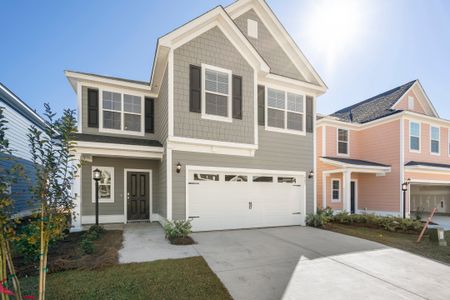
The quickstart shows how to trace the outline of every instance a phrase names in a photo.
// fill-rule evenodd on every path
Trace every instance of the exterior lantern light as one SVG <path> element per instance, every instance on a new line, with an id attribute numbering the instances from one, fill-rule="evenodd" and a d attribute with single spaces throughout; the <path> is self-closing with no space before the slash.
<path id="1" fill-rule="evenodd" d="M 314 177 L 314 171 L 312 170 L 311 169 L 308 175 L 309 180 L 310 179 Z"/>
<path id="2" fill-rule="evenodd" d="M 97 227 L 99 224 L 99 180 L 100 182 L 102 175 L 102 173 L 98 168 L 93 171 L 93 179 L 95 182 L 95 220 Z"/>
<path id="3" fill-rule="evenodd" d="M 178 162 L 177 166 L 176 167 L 176 172 L 179 173 L 181 172 L 182 165 Z"/>
<path id="4" fill-rule="evenodd" d="M 408 190 L 408 187 L 410 183 L 411 179 L 407 179 L 404 183 L 403 182 L 401 186 L 403 193 L 403 219 L 407 218 L 406 217 L 406 194 Z"/>

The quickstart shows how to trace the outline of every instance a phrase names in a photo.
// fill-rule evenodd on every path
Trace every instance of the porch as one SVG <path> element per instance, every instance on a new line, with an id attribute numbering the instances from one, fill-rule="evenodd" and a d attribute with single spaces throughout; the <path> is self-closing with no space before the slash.
<path id="1" fill-rule="evenodd" d="M 347 158 L 327 157 L 322 157 L 321 162 L 328 166 L 328 169 L 322 172 L 321 184 L 322 192 L 322 207 L 330 207 L 335 210 L 347 211 L 351 213 L 388 211 L 378 199 L 381 198 L 377 192 L 377 186 L 382 185 L 386 178 L 386 174 L 391 173 L 391 166 L 368 161 Z"/>
<path id="2" fill-rule="evenodd" d="M 163 188 L 159 179 L 162 167 L 163 148 L 160 142 L 136 138 L 126 138 L 111 136 L 101 136 L 85 134 L 76 134 L 77 142 L 75 156 L 80 166 L 78 175 L 74 183 L 73 190 L 76 205 L 75 210 L 76 217 L 72 220 L 72 231 L 81 230 L 82 226 L 95 223 L 96 197 L 96 183 L 93 179 L 93 171 L 98 169 L 101 173 L 101 178 L 98 182 L 99 216 L 99 222 L 104 224 L 125 223 L 137 221 L 159 221 L 161 215 L 165 215 L 165 203 L 161 194 Z"/>

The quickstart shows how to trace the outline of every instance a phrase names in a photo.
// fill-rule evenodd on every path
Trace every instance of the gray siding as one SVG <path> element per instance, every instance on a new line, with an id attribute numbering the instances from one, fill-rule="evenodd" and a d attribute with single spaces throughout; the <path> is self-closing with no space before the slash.
<path id="1" fill-rule="evenodd" d="M 114 167 L 114 203 L 99 203 L 99 210 L 101 215 L 124 215 L 124 168 L 137 169 L 152 169 L 152 193 L 153 203 L 157 202 L 158 197 L 159 179 L 158 172 L 160 161 L 154 160 L 141 160 L 135 159 L 113 158 L 94 157 L 92 163 L 88 162 L 82 162 L 81 179 L 81 188 L 82 192 L 81 209 L 82 216 L 95 215 L 95 203 L 92 202 L 92 166 Z"/>
<path id="2" fill-rule="evenodd" d="M 305 79 L 301 74 L 275 39 L 253 9 L 252 9 L 234 20 L 237 25 L 246 36 L 250 42 L 257 50 L 271 68 L 271 72 L 280 75 L 304 81 Z M 258 37 L 257 39 L 247 36 L 247 20 L 250 19 L 258 22 Z"/>
<path id="3" fill-rule="evenodd" d="M 254 98 L 254 78 L 253 69 L 234 47 L 218 27 L 216 27 L 176 49 L 174 53 L 174 133 L 175 136 L 221 141 L 254 144 L 254 114 L 253 110 Z M 203 63 L 231 70 L 233 74 L 238 75 L 243 77 L 243 119 L 239 120 L 233 119 L 232 123 L 208 120 L 202 119 L 200 113 L 193 113 L 189 112 L 189 68 L 190 64 L 199 66 Z"/>
<path id="4" fill-rule="evenodd" d="M 158 97 L 155 103 L 155 133 L 158 140 L 163 144 L 167 138 L 168 134 L 168 69 L 166 65 L 165 72 Z"/>
<path id="5" fill-rule="evenodd" d="M 128 135 L 123 134 L 117 133 L 119 134 L 111 133 L 99 132 L 99 129 L 90 127 L 87 126 L 88 122 L 88 117 L 87 94 L 88 88 L 91 88 L 96 89 L 95 85 L 91 85 L 93 86 L 83 86 L 82 89 L 82 108 L 81 106 L 82 112 L 82 133 L 91 134 L 97 134 L 105 136 L 119 136 L 123 137 Z M 145 133 L 145 135 L 143 136 L 133 135 L 129 135 L 128 136 L 133 138 L 152 139 L 157 139 L 157 134 L 153 134 Z M 101 95 L 99 95 L 99 101 L 101 101 Z M 155 127 L 155 133 L 157 129 Z M 99 102 L 99 106 L 100 108 L 100 104 Z"/>
<path id="6" fill-rule="evenodd" d="M 259 144 L 260 150 L 257 150 L 255 157 L 244 157 L 186 152 L 173 151 L 173 169 L 179 161 L 183 166 L 182 172 L 173 174 L 173 219 L 185 219 L 186 180 L 185 165 L 209 166 L 239 168 L 267 169 L 274 170 L 299 171 L 304 171 L 307 175 L 313 168 L 314 157 L 313 154 L 313 134 L 309 134 L 302 136 L 266 131 L 260 125 L 259 130 Z M 313 179 L 306 178 L 306 212 L 309 213 L 313 211 L 314 199 L 313 201 L 314 193 Z"/>

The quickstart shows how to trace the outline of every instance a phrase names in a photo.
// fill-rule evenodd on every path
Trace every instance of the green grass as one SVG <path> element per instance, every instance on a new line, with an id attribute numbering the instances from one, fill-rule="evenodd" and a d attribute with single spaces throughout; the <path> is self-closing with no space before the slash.
<path id="1" fill-rule="evenodd" d="M 419 255 L 449 264 L 450 264 L 450 233 L 448 230 L 445 234 L 448 246 L 447 247 L 439 246 L 436 244 L 432 243 L 427 235 L 425 235 L 420 243 L 416 243 L 419 234 L 411 234 L 395 232 L 391 232 L 381 229 L 377 229 L 348 225 L 330 223 L 326 225 L 326 229 L 332 231 L 365 239 L 377 242 L 396 248 L 400 249 Z"/>
<path id="2" fill-rule="evenodd" d="M 67 271 L 48 275 L 47 299 L 231 299 L 229 293 L 221 282 L 208 266 L 202 257 L 193 257 L 184 259 L 164 260 L 146 263 L 118 265 L 101 270 L 91 271 Z M 25 295 L 36 295 L 36 286 L 38 279 L 34 277 L 21 280 Z"/>

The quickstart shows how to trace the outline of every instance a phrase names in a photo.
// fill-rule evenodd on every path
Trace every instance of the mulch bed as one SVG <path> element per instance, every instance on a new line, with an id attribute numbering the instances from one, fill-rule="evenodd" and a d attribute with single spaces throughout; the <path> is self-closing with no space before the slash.
<path id="1" fill-rule="evenodd" d="M 196 243 L 192 238 L 188 236 L 188 237 L 172 239 L 170 241 L 171 244 L 176 245 L 192 245 Z"/>
<path id="2" fill-rule="evenodd" d="M 93 254 L 84 254 L 80 248 L 80 244 L 84 232 L 70 233 L 64 240 L 58 241 L 49 249 L 48 260 L 48 272 L 52 273 L 76 269 L 81 270 L 89 270 L 100 269 L 118 264 L 119 259 L 118 254 L 119 249 L 122 248 L 123 232 L 118 230 L 105 231 L 98 240 L 94 241 L 95 250 Z M 31 263 L 22 256 L 18 256 L 14 258 L 17 274 L 20 276 L 32 276 L 38 274 L 39 261 Z"/>

